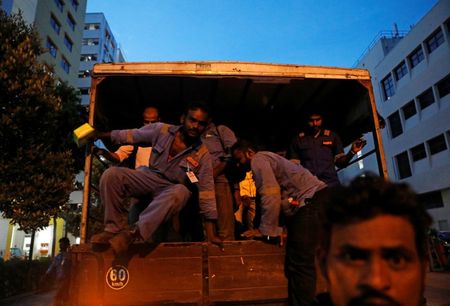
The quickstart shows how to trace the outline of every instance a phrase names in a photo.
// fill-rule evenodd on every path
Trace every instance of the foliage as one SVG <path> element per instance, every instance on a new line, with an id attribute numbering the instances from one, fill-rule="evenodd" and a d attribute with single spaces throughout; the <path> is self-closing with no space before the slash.
<path id="1" fill-rule="evenodd" d="M 22 260 L 15 259 L 4 262 L 0 260 L 0 299 L 6 298 L 18 294 L 35 290 L 40 286 L 39 282 L 52 261 L 48 258 L 44 258 L 39 260 L 34 260 L 30 262 Z"/>
<path id="2" fill-rule="evenodd" d="M 12 218 L 12 223 L 17 224 L 26 232 L 41 229 L 47 226 L 51 217 L 58 215 L 67 205 L 70 193 L 73 189 L 73 180 L 76 169 L 74 165 L 74 153 L 70 139 L 71 131 L 82 120 L 79 115 L 79 101 L 74 89 L 63 83 L 55 81 L 51 67 L 39 62 L 38 58 L 43 52 L 38 35 L 32 27 L 26 25 L 20 15 L 7 15 L 0 9 L 0 83 L 0 172 L 0 186 L 0 210 L 4 218 Z"/>

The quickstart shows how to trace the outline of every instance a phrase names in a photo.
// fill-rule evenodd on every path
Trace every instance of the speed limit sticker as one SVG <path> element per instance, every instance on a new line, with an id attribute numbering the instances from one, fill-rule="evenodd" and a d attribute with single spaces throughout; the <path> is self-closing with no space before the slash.
<path id="1" fill-rule="evenodd" d="M 116 290 L 120 290 L 124 288 L 128 283 L 129 279 L 129 273 L 126 267 L 125 267 L 121 265 L 117 265 L 110 267 L 106 274 L 106 282 L 111 289 Z"/>

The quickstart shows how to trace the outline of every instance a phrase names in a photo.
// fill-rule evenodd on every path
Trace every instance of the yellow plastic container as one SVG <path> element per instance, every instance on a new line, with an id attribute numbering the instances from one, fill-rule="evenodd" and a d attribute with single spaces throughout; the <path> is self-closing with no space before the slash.
<path id="1" fill-rule="evenodd" d="M 95 131 L 95 130 L 90 124 L 86 123 L 74 130 L 73 134 L 74 140 L 78 147 L 84 146 L 89 138 Z"/>

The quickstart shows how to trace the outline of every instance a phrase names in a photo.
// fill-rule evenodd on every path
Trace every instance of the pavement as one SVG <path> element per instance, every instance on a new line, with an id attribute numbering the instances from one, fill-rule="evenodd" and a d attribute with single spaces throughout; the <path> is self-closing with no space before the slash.
<path id="1" fill-rule="evenodd" d="M 427 283 L 425 291 L 425 296 L 427 300 L 427 306 L 450 306 L 450 272 L 429 272 L 427 275 Z M 8 299 L 0 300 L 0 306 L 51 306 L 55 290 L 37 293 L 27 293 L 8 298 Z"/>

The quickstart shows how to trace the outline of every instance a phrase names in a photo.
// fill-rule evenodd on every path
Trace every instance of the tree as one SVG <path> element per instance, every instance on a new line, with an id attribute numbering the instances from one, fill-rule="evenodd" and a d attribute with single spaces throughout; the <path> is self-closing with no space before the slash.
<path id="1" fill-rule="evenodd" d="M 73 88 L 54 79 L 52 68 L 40 62 L 38 58 L 44 51 L 37 34 L 33 28 L 26 25 L 20 14 L 7 15 L 4 11 L 0 10 L 0 133 L 0 210 L 3 217 L 12 219 L 12 224 L 18 224 L 21 229 L 28 233 L 48 226 L 50 218 L 56 216 L 66 208 L 70 193 L 73 189 L 74 176 L 77 170 L 73 159 L 79 152 L 75 151 L 71 139 L 71 132 L 81 121 L 79 100 Z"/>

